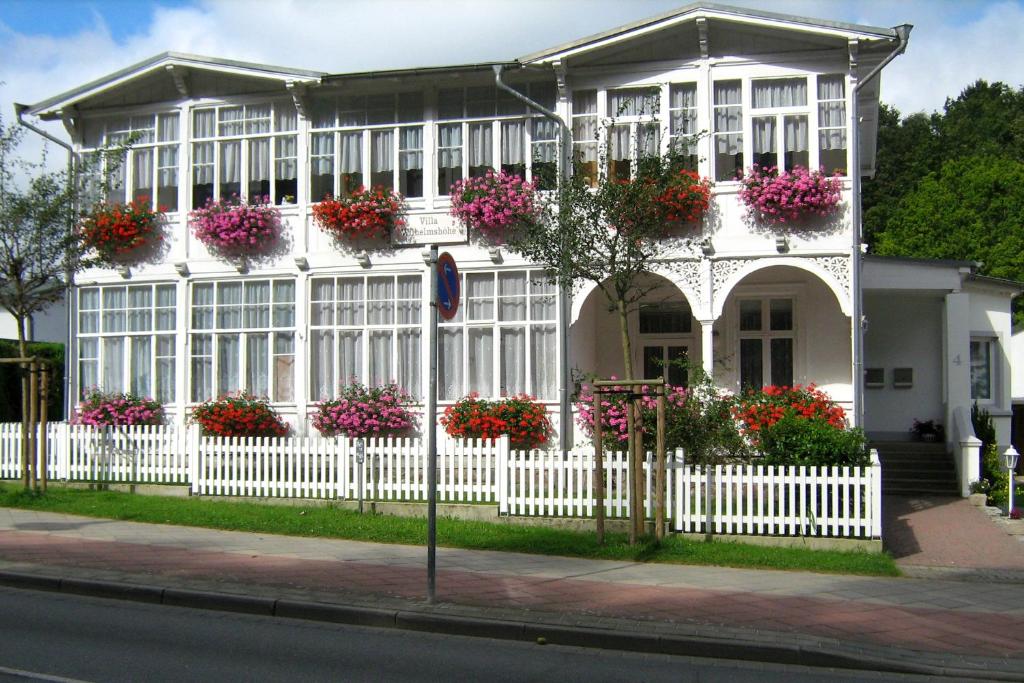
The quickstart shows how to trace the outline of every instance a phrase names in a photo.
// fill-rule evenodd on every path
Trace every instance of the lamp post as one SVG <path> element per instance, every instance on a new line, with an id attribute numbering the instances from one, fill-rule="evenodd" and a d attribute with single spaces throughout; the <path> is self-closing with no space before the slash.
<path id="1" fill-rule="evenodd" d="M 1008 472 L 1008 503 L 1007 514 L 1012 516 L 1014 506 L 1015 471 L 1019 457 L 1018 453 L 1013 446 L 1009 446 L 1004 453 L 1004 459 Z"/>

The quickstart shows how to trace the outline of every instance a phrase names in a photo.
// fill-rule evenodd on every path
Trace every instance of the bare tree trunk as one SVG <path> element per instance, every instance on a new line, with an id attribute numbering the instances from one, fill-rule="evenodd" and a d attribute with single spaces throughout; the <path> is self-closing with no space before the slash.
<path id="1" fill-rule="evenodd" d="M 629 516 L 629 545 L 635 545 L 638 537 L 637 529 L 638 512 L 640 508 L 636 493 L 636 458 L 638 431 L 631 400 L 625 401 L 627 424 L 627 469 L 631 483 L 627 489 L 630 493 Z M 620 297 L 616 302 L 619 317 L 621 341 L 623 355 L 625 380 L 633 380 L 633 369 L 631 343 L 628 327 L 628 317 L 625 303 Z"/>

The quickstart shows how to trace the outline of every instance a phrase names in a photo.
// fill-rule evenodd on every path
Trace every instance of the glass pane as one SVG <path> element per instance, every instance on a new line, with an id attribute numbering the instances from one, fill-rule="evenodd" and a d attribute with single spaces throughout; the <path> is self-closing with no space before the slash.
<path id="1" fill-rule="evenodd" d="M 369 367 L 368 383 L 375 386 L 386 384 L 394 379 L 392 364 L 392 344 L 393 330 L 372 330 L 369 335 L 369 349 L 368 353 Z"/>
<path id="2" fill-rule="evenodd" d="M 688 370 L 686 364 L 688 356 L 688 348 L 684 346 L 669 346 L 667 349 L 667 380 L 670 385 L 675 386 L 688 386 Z"/>
<path id="3" fill-rule="evenodd" d="M 363 280 L 359 278 L 338 279 L 337 290 L 338 305 L 337 310 L 337 325 L 360 326 L 364 324 Z"/>
<path id="4" fill-rule="evenodd" d="M 498 273 L 498 290 L 499 302 L 498 319 L 505 321 L 517 321 L 526 319 L 526 298 L 527 276 L 525 272 L 517 273 Z"/>
<path id="5" fill-rule="evenodd" d="M 643 379 L 655 379 L 663 377 L 664 371 L 663 354 L 664 348 L 660 346 L 645 346 L 643 349 Z"/>
<path id="6" fill-rule="evenodd" d="M 407 391 L 415 398 L 419 398 L 421 391 L 420 369 L 422 365 L 420 351 L 421 330 L 417 328 L 398 329 L 397 336 L 397 374 L 396 378 L 399 385 Z"/>
<path id="7" fill-rule="evenodd" d="M 315 401 L 334 397 L 334 337 L 331 330 L 313 330 L 310 334 L 310 383 L 309 388 L 310 398 Z"/>
<path id="8" fill-rule="evenodd" d="M 102 389 L 106 392 L 125 392 L 124 375 L 124 361 L 125 337 L 109 337 L 103 339 L 102 347 L 103 355 Z"/>
<path id="9" fill-rule="evenodd" d="M 991 353 L 992 343 L 987 341 L 970 341 L 970 350 L 971 394 L 972 399 L 992 400 L 992 372 Z"/>
<path id="10" fill-rule="evenodd" d="M 398 311 L 397 324 L 420 324 L 421 298 L 421 276 L 400 276 L 398 280 L 398 288 L 397 305 Z"/>
<path id="11" fill-rule="evenodd" d="M 192 391 L 191 398 L 193 402 L 205 401 L 213 396 L 212 352 L 212 335 L 192 335 L 192 366 L 191 370 L 192 380 Z"/>
<path id="12" fill-rule="evenodd" d="M 740 331 L 760 331 L 762 328 L 762 306 L 760 300 L 740 300 Z"/>
<path id="13" fill-rule="evenodd" d="M 338 332 L 338 342 L 337 373 L 339 385 L 345 385 L 350 383 L 354 380 L 362 381 L 364 377 L 363 372 L 363 334 L 359 331 Z"/>
<path id="14" fill-rule="evenodd" d="M 490 320 L 494 318 L 494 276 L 490 273 L 469 273 L 466 277 L 468 320 Z"/>
<path id="15" fill-rule="evenodd" d="M 294 339 L 291 333 L 286 334 L 278 333 L 275 337 L 275 343 L 273 363 L 274 401 L 283 402 L 290 402 L 294 400 L 294 384 L 293 380 L 295 360 L 294 351 Z"/>
<path id="16" fill-rule="evenodd" d="M 793 340 L 789 338 L 777 339 L 770 340 L 771 366 L 771 383 L 777 386 L 793 386 Z"/>
<path id="17" fill-rule="evenodd" d="M 149 336 L 131 337 L 130 376 L 130 391 L 140 397 L 152 397 L 151 381 L 152 371 L 151 365 L 152 361 L 151 353 L 152 349 L 152 342 Z"/>
<path id="18" fill-rule="evenodd" d="M 455 400 L 463 396 L 463 332 L 461 327 L 440 327 L 438 333 L 438 398 L 442 400 Z"/>
<path id="19" fill-rule="evenodd" d="M 385 325 L 394 323 L 394 310 L 395 306 L 394 293 L 394 281 L 390 276 L 380 278 L 369 278 L 367 282 L 367 309 L 369 325 Z"/>
<path id="20" fill-rule="evenodd" d="M 804 115 L 798 116 L 785 116 L 783 122 L 783 127 L 785 158 L 785 170 L 792 170 L 796 165 L 807 169 L 809 162 L 809 140 L 808 117 Z"/>
<path id="21" fill-rule="evenodd" d="M 526 392 L 526 329 L 521 327 L 515 328 L 502 328 L 500 335 L 500 348 L 501 352 L 500 371 L 500 395 L 514 395 Z"/>
<path id="22" fill-rule="evenodd" d="M 759 389 L 763 386 L 763 374 L 762 339 L 741 339 L 740 344 L 740 385 L 743 390 L 750 388 Z"/>
<path id="23" fill-rule="evenodd" d="M 752 81 L 752 108 L 768 108 L 806 106 L 807 102 L 807 83 L 806 78 L 797 78 L 758 80 Z"/>
<path id="24" fill-rule="evenodd" d="M 240 384 L 239 363 L 240 337 L 236 334 L 229 335 L 218 335 L 217 340 L 217 363 L 218 367 L 216 393 L 221 394 L 238 391 L 242 388 Z"/>
<path id="25" fill-rule="evenodd" d="M 248 334 L 246 340 L 246 389 L 253 395 L 259 397 L 269 397 L 269 389 L 268 365 L 269 359 L 269 343 L 268 334 Z"/>
<path id="26" fill-rule="evenodd" d="M 770 302 L 770 330 L 786 331 L 793 329 L 793 301 L 790 299 L 772 299 Z"/>
<path id="27" fill-rule="evenodd" d="M 493 330 L 489 328 L 469 328 L 468 333 L 469 348 L 468 353 L 469 379 L 468 390 L 477 392 L 484 397 L 493 396 Z"/>
<path id="28" fill-rule="evenodd" d="M 556 398 L 558 383 L 556 353 L 556 329 L 554 325 L 533 326 L 532 333 L 531 356 L 531 390 L 538 399 L 550 400 Z"/>

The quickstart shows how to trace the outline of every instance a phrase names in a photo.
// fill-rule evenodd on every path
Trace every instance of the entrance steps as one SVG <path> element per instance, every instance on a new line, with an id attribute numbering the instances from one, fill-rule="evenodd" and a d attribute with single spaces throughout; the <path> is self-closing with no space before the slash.
<path id="1" fill-rule="evenodd" d="M 932 443 L 901 441 L 871 442 L 871 447 L 877 449 L 882 468 L 882 489 L 884 495 L 936 495 L 955 496 L 959 495 L 955 466 L 951 454 L 947 453 L 945 443 Z"/>

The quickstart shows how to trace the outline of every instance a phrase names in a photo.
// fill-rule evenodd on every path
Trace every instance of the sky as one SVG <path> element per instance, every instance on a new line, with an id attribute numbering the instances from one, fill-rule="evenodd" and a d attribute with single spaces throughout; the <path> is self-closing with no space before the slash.
<path id="1" fill-rule="evenodd" d="M 506 60 L 682 6 L 685 0 L 15 0 L 0 0 L 0 119 L 13 121 L 13 102 L 34 103 L 167 50 L 331 72 L 343 72 Z M 804 16 L 888 27 L 907 22 L 914 25 L 907 53 L 888 66 L 882 76 L 882 101 L 896 106 L 902 113 L 941 110 L 946 97 L 954 97 L 978 78 L 1021 86 L 1024 75 L 1024 0 L 773 0 L 769 3 L 750 0 L 717 0 L 722 4 L 755 7 Z M 60 124 L 46 124 L 51 134 L 64 135 Z"/>

